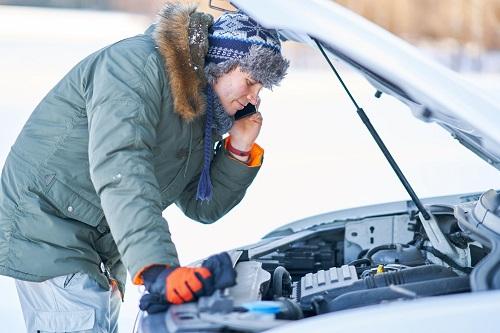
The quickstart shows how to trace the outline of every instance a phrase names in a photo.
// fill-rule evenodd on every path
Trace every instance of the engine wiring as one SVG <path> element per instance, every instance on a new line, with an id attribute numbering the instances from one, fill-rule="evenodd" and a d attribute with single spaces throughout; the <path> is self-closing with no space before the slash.
<path id="1" fill-rule="evenodd" d="M 405 265 L 399 264 L 388 264 L 384 265 L 377 265 L 376 267 L 372 267 L 363 271 L 360 276 L 362 278 L 373 275 L 380 274 L 380 271 L 379 267 L 382 266 L 383 268 L 383 273 L 385 273 L 393 271 L 400 271 L 404 269 L 410 268 L 411 267 Z"/>
<path id="2" fill-rule="evenodd" d="M 139 329 L 138 325 L 137 324 L 142 320 L 144 316 L 144 312 L 140 310 L 138 310 L 138 311 L 135 318 L 134 323 L 133 330 L 132 328 L 132 333 L 139 333 L 138 329 Z"/>
<path id="3" fill-rule="evenodd" d="M 473 271 L 471 267 L 465 267 L 461 266 L 454 261 L 450 258 L 441 252 L 434 248 L 429 246 L 423 246 L 423 245 L 419 247 L 422 250 L 430 253 L 436 257 L 441 260 L 449 266 L 464 273 L 469 274 Z"/>
<path id="4" fill-rule="evenodd" d="M 138 323 L 141 322 L 145 315 L 145 311 L 143 311 L 139 309 L 136 315 L 133 326 L 132 333 L 139 333 L 139 328 Z M 141 298 L 146 292 L 146 288 L 145 290 L 144 286 L 138 286 L 137 290 L 141 294 Z"/>
<path id="5" fill-rule="evenodd" d="M 409 244 L 416 246 L 419 250 L 427 252 L 431 254 L 437 258 L 441 260 L 450 267 L 459 271 L 463 273 L 470 274 L 473 268 L 471 267 L 464 267 L 458 264 L 452 259 L 445 254 L 434 248 L 434 247 L 425 245 L 425 241 L 429 239 L 424 232 L 415 232 L 415 237 Z M 459 248 L 463 249 L 467 248 L 467 244 L 473 240 L 459 231 L 448 235 L 453 244 Z"/>
<path id="6" fill-rule="evenodd" d="M 366 249 L 361 251 L 357 259 L 350 262 L 348 264 L 356 267 L 357 273 L 363 278 L 369 275 L 377 274 L 377 264 L 372 260 L 372 256 L 376 253 L 383 250 L 397 250 L 397 244 L 390 244 L 384 244 L 376 246 L 370 249 Z M 439 259 L 450 267 L 465 274 L 470 274 L 472 271 L 472 267 L 464 267 L 455 262 L 455 261 L 443 253 L 431 246 L 425 245 L 426 236 L 425 233 L 420 233 L 416 232 L 416 237 L 411 241 L 406 244 L 402 244 L 403 246 L 414 245 L 418 250 L 427 252 Z M 387 264 L 383 265 L 384 272 L 404 269 L 410 266 L 402 264 L 398 264 Z M 462 240 L 460 248 L 464 248 L 463 242 L 466 242 L 470 239 L 454 233 L 454 238 Z"/>

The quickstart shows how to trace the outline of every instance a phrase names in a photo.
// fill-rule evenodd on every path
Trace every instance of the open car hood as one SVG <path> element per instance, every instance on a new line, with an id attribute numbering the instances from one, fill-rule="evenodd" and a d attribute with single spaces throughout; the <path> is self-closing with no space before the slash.
<path id="1" fill-rule="evenodd" d="M 417 118 L 427 122 L 434 121 L 449 132 L 462 144 L 499 170 L 500 167 L 500 107 L 493 99 L 455 73 L 425 56 L 416 48 L 360 16 L 329 0 L 231 0 L 234 5 L 245 12 L 264 26 L 277 29 L 283 38 L 307 44 L 317 48 L 311 36 L 320 41 L 329 55 L 357 70 L 379 91 L 394 96 L 406 104 Z"/>

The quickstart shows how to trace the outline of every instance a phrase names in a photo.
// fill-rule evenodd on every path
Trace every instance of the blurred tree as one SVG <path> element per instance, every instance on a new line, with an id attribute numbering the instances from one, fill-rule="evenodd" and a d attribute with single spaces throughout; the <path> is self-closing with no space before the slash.
<path id="1" fill-rule="evenodd" d="M 359 0 L 335 0 L 340 4 L 347 7 L 388 30 L 409 40 L 429 40 L 436 41 L 445 39 L 481 51 L 495 49 L 500 50 L 500 0 Z M 166 1 L 176 1 L 173 0 L 35 0 L 0 0 L 0 4 L 75 8 L 108 9 L 127 11 L 146 14 L 152 17 Z M 201 9 L 217 16 L 221 13 L 208 9 L 208 0 L 199 0 Z M 217 6 L 227 6 L 228 0 L 212 0 Z"/>
<path id="2" fill-rule="evenodd" d="M 370 20 L 392 32 L 405 38 L 413 40 L 425 39 L 430 40 L 453 39 L 460 44 L 481 49 L 500 49 L 500 0 L 379 0 L 375 1 L 369 0 L 337 0 L 337 2 L 349 8 Z"/>

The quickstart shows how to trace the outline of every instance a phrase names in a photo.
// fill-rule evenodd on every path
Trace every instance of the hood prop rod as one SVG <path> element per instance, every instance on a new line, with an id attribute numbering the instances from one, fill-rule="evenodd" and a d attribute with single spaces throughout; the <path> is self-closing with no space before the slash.
<path id="1" fill-rule="evenodd" d="M 356 108 L 358 116 L 359 116 L 364 124 L 367 128 L 381 150 L 404 187 L 419 210 L 425 220 L 429 220 L 430 216 L 429 214 L 407 180 L 396 162 L 373 126 L 363 109 L 359 107 L 352 95 L 325 52 L 322 46 L 316 38 L 311 37 L 317 45 L 322 54 L 328 63 Z"/>

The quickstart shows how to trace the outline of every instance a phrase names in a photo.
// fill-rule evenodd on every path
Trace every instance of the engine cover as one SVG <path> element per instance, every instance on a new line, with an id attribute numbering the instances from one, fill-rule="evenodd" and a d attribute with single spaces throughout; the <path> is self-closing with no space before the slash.
<path id="1" fill-rule="evenodd" d="M 350 285 L 357 281 L 358 277 L 354 266 L 344 265 L 340 267 L 333 267 L 327 270 L 321 270 L 316 273 L 309 273 L 302 277 L 300 281 L 294 285 L 292 297 L 301 302 L 301 304 L 305 303 L 307 304 L 311 302 L 312 298 L 316 295 L 321 294 L 330 290 Z"/>

